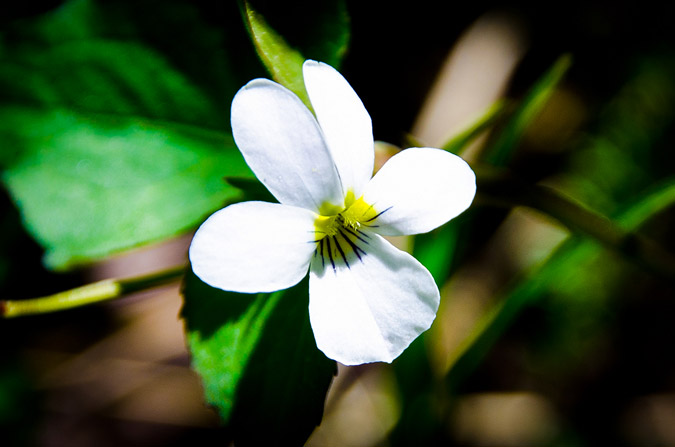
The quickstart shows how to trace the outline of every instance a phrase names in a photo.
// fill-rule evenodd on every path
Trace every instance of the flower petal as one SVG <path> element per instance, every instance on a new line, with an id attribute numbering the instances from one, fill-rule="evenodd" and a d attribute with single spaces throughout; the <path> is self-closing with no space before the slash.
<path id="1" fill-rule="evenodd" d="M 361 194 L 363 189 L 373 174 L 374 148 L 371 119 L 360 99 L 342 75 L 329 65 L 308 59 L 303 66 L 303 73 L 305 86 L 320 125 L 340 175 L 345 196 L 351 188 L 357 199 Z"/>
<path id="2" fill-rule="evenodd" d="M 257 177 L 281 203 L 317 211 L 325 201 L 342 206 L 344 197 L 338 173 L 315 118 L 297 96 L 281 85 L 265 79 L 257 79 L 250 82 L 235 95 L 232 105 L 231 120 L 234 139 L 246 161 Z"/>
<path id="3" fill-rule="evenodd" d="M 375 211 L 379 213 L 378 217 L 368 224 L 372 230 L 385 235 L 408 235 L 428 232 L 455 217 L 468 208 L 472 202 L 476 191 L 475 174 L 464 160 L 457 156 L 439 149 L 427 148 L 411 148 L 398 153 L 388 160 L 367 185 L 363 197 L 365 202 L 373 206 Z"/>
<path id="4" fill-rule="evenodd" d="M 410 255 L 397 249 L 379 235 L 373 233 L 366 236 L 368 244 L 360 243 L 366 253 L 358 255 L 352 251 L 344 259 L 336 255 L 333 265 L 318 254 L 313 257 L 310 269 L 310 320 L 318 347 L 329 357 L 347 365 L 352 365 L 378 361 L 391 362 L 418 336 L 429 328 L 435 317 L 439 302 L 439 291 L 430 273 Z"/>
<path id="5" fill-rule="evenodd" d="M 229 206 L 216 212 L 207 219 L 197 231 L 190 246 L 189 255 L 194 273 L 203 281 L 210 285 L 224 290 L 247 293 L 269 292 L 287 288 L 299 282 L 307 273 L 311 255 L 316 246 L 314 242 L 314 221 L 317 216 L 312 212 L 301 208 L 265 202 L 244 202 Z"/>

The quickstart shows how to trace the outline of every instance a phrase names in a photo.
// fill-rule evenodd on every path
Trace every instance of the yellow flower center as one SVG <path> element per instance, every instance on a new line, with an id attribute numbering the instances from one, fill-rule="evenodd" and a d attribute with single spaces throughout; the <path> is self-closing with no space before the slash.
<path id="1" fill-rule="evenodd" d="M 356 256 L 360 261 L 366 253 L 364 247 L 368 245 L 371 236 L 363 231 L 368 227 L 376 227 L 374 220 L 385 211 L 379 212 L 371 205 L 364 201 L 363 197 L 356 199 L 351 190 L 346 196 L 343 210 L 330 204 L 324 204 L 320 210 L 320 215 L 315 221 L 315 230 L 317 247 L 314 256 L 320 256 L 324 266 L 328 261 L 336 270 L 336 262 L 342 261 L 348 268 L 350 260 Z"/>
<path id="2" fill-rule="evenodd" d="M 354 231 L 360 230 L 362 224 L 367 224 L 376 218 L 378 214 L 372 205 L 367 204 L 362 197 L 356 200 L 350 198 L 349 193 L 345 201 L 345 207 L 342 211 L 338 211 L 337 207 L 330 205 L 325 205 L 321 207 L 321 214 L 315 221 L 315 227 L 317 235 L 317 241 L 327 236 L 334 236 L 338 234 L 342 228 Z"/>

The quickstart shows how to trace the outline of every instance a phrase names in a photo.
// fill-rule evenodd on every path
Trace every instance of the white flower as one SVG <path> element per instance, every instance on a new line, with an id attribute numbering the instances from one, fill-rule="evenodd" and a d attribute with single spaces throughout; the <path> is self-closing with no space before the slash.
<path id="1" fill-rule="evenodd" d="M 303 66 L 305 84 L 316 118 L 297 96 L 282 86 L 266 79 L 255 79 L 241 89 L 232 100 L 231 121 L 234 139 L 250 168 L 280 203 L 246 202 L 231 205 L 211 215 L 198 230 L 190 247 L 189 255 L 194 273 L 207 284 L 224 290 L 247 293 L 270 292 L 294 286 L 309 272 L 309 314 L 317 345 L 327 356 L 346 365 L 380 361 L 391 362 L 420 334 L 429 328 L 435 317 L 439 303 L 439 290 L 428 270 L 410 255 L 392 246 L 382 235 L 407 235 L 428 232 L 458 215 L 470 205 L 475 194 L 475 175 L 461 158 L 439 149 L 412 147 L 392 157 L 372 179 L 374 152 L 371 120 L 361 101 L 346 80 L 332 66 L 308 60 Z"/>

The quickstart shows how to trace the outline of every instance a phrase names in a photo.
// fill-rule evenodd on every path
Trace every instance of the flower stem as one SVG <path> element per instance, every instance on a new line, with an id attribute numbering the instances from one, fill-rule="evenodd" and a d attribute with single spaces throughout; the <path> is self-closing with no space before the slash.
<path id="1" fill-rule="evenodd" d="M 553 189 L 545 186 L 527 184 L 518 180 L 502 169 L 481 168 L 476 169 L 479 199 L 486 203 L 504 206 L 525 206 L 542 212 L 557 220 L 572 231 L 578 232 L 590 237 L 602 244 L 629 257 L 644 267 L 669 279 L 675 279 L 675 257 L 652 240 L 635 232 L 626 230 L 611 220 L 574 202 Z"/>
<path id="2" fill-rule="evenodd" d="M 185 270 L 185 266 L 179 266 L 171 269 L 142 276 L 122 279 L 107 279 L 51 295 L 42 297 L 23 300 L 0 300 L 0 317 L 7 318 L 29 315 L 49 313 L 120 298 L 126 294 L 159 286 L 181 278 Z"/>

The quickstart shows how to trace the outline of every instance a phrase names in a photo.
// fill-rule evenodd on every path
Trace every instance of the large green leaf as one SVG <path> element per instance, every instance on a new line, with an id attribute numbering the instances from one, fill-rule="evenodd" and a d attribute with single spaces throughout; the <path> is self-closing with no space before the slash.
<path id="1" fill-rule="evenodd" d="M 199 89 L 169 65 L 165 59 L 150 49 L 137 43 L 100 39 L 88 39 L 68 42 L 31 51 L 23 51 L 11 58 L 5 59 L 0 67 L 0 99 L 9 104 L 29 104 L 47 108 L 70 108 L 83 113 L 100 113 L 167 120 L 199 125 L 203 127 L 217 128 L 222 118 L 214 104 Z"/>
<path id="2" fill-rule="evenodd" d="M 72 0 L 50 13 L 6 31 L 6 46 L 0 57 L 0 129 L 3 145 L 0 155 L 3 182 L 18 207 L 28 231 L 46 250 L 45 264 L 54 269 L 63 269 L 146 243 L 162 240 L 195 227 L 210 213 L 239 196 L 238 189 L 224 182 L 224 176 L 253 177 L 227 131 L 229 101 L 215 101 L 195 79 L 174 68 L 181 52 L 173 51 L 170 59 L 153 48 L 161 46 L 161 27 L 144 27 L 141 13 L 129 3 L 110 4 L 84 0 Z M 190 14 L 190 6 L 170 3 L 152 18 L 166 21 L 168 30 L 185 23 L 204 33 L 197 16 Z M 239 86 L 222 85 L 220 98 L 232 91 Z M 204 48 L 196 46 L 191 52 L 199 54 Z M 213 64 L 222 74 L 223 64 Z M 209 40 L 206 47 L 210 49 L 215 45 Z M 209 86 L 209 93 L 220 87 Z"/>
<path id="3" fill-rule="evenodd" d="M 4 172 L 2 179 L 19 207 L 28 230 L 46 249 L 46 263 L 52 268 L 63 268 L 143 243 L 169 237 L 197 225 L 211 212 L 237 196 L 239 190 L 224 183 L 222 175 L 251 175 L 229 136 L 179 125 L 121 117 L 82 115 L 64 110 L 48 110 L 20 107 L 2 107 L 0 111 L 0 134 L 18 147 L 18 153 L 10 168 Z"/>
<path id="4" fill-rule="evenodd" d="M 239 445 L 302 445 L 322 418 L 325 395 L 336 371 L 336 363 L 324 356 L 316 346 L 309 322 L 307 280 L 289 290 L 268 294 L 247 295 L 227 292 L 210 287 L 202 282 L 193 274 L 189 274 L 184 285 L 185 304 L 182 315 L 186 323 L 188 345 L 192 356 L 192 364 L 202 378 L 207 401 L 217 408 L 228 429 L 229 437 Z"/>
<path id="5" fill-rule="evenodd" d="M 182 0 L 148 0 L 141 2 L 130 0 L 119 0 L 112 2 L 101 0 L 68 0 L 52 11 L 32 19 L 17 21 L 7 26 L 3 38 L 3 52 L 9 57 L 20 57 L 23 53 L 75 43 L 102 40 L 141 46 L 163 57 L 167 64 L 180 73 L 191 83 L 198 86 L 218 111 L 218 116 L 212 116 L 211 121 L 219 119 L 219 123 L 227 128 L 231 98 L 240 87 L 252 78 L 260 74 L 257 57 L 253 51 L 241 51 L 248 43 L 248 37 L 241 26 L 241 19 L 236 2 L 206 3 L 195 3 Z M 137 71 L 133 65 L 146 65 L 144 60 L 137 58 L 130 64 L 118 64 L 133 73 Z M 105 57 L 107 53 L 101 50 L 100 57 Z"/>

